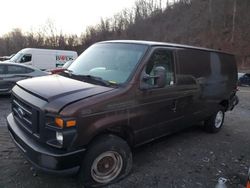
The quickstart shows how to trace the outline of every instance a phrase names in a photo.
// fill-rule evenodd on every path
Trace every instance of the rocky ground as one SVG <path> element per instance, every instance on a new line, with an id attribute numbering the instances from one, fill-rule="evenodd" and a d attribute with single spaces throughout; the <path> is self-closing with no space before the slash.
<path id="1" fill-rule="evenodd" d="M 231 112 L 227 113 L 223 129 L 218 134 L 208 134 L 198 127 L 191 128 L 171 136 L 165 137 L 151 143 L 138 148 L 133 151 L 134 159 L 133 169 L 130 175 L 123 180 L 109 187 L 112 188 L 172 188 L 214 188 L 219 176 L 228 179 L 227 186 L 230 188 L 243 188 L 246 183 L 246 177 L 250 161 L 250 89 L 242 87 L 238 94 L 240 101 L 239 105 Z M 51 188 L 58 187 L 62 188 L 71 187 L 71 188 L 78 187 L 77 179 L 73 177 L 61 177 L 37 173 L 33 170 L 31 166 L 17 149 L 11 140 L 7 131 L 6 124 L 6 116 L 10 110 L 10 98 L 7 96 L 0 96 L 0 188 L 34 188 Z"/>

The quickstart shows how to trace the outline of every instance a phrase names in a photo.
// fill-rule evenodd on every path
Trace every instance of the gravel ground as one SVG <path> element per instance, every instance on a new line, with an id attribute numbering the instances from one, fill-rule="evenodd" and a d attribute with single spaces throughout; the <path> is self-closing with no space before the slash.
<path id="1" fill-rule="evenodd" d="M 240 100 L 239 105 L 231 112 L 227 112 L 223 130 L 216 134 L 208 134 L 204 132 L 198 127 L 191 128 L 171 136 L 165 137 L 151 143 L 138 148 L 133 151 L 134 157 L 134 162 L 133 169 L 130 175 L 121 181 L 108 187 L 113 188 L 197 188 L 214 188 L 219 176 L 228 179 L 227 186 L 230 188 L 243 188 L 246 183 L 246 177 L 248 169 L 250 165 L 250 128 L 250 88 L 242 88 L 238 93 Z M 57 186 L 61 188 L 72 187 L 70 188 L 79 187 L 77 179 L 73 177 L 59 177 L 35 172 L 31 166 L 23 157 L 13 144 L 8 134 L 6 126 L 6 116 L 10 110 L 10 100 L 8 96 L 0 96 L 0 188 L 34 188 L 53 188 Z"/>

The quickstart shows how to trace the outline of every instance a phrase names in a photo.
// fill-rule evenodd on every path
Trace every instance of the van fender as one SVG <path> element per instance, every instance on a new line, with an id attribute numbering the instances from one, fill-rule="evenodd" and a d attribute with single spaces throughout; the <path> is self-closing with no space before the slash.
<path id="1" fill-rule="evenodd" d="M 126 141 L 127 141 L 129 145 L 132 145 L 133 143 L 134 138 L 134 134 L 132 130 L 129 126 L 129 113 L 128 112 L 124 113 L 121 113 L 117 114 L 117 113 L 112 115 L 108 115 L 104 117 L 99 119 L 87 127 L 86 133 L 89 135 L 87 136 L 89 139 L 85 141 L 88 143 L 90 142 L 100 135 L 110 133 L 118 136 L 122 138 Z"/>

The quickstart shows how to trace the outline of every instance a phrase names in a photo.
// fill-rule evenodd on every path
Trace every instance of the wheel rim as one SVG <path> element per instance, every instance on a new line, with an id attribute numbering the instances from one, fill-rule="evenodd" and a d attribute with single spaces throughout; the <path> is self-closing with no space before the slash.
<path id="1" fill-rule="evenodd" d="M 99 183 L 106 183 L 110 182 L 116 178 L 120 173 L 122 169 L 123 165 L 123 161 L 122 157 L 118 152 L 112 151 L 108 151 L 99 155 L 94 161 L 91 167 L 91 175 L 94 180 Z"/>
<path id="2" fill-rule="evenodd" d="M 216 128 L 220 128 L 222 124 L 224 115 L 222 111 L 219 111 L 216 115 L 215 122 L 215 126 Z"/>

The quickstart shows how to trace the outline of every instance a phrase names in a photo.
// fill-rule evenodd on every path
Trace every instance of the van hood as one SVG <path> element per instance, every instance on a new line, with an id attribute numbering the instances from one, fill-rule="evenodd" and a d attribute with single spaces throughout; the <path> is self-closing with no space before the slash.
<path id="1" fill-rule="evenodd" d="M 48 102 L 46 108 L 57 110 L 61 109 L 67 105 L 79 100 L 83 99 L 103 93 L 113 90 L 115 88 L 106 87 L 98 85 L 91 84 L 73 79 L 58 75 L 48 75 L 50 76 L 45 76 L 28 79 L 17 82 L 17 85 L 28 92 L 33 94 L 42 99 Z"/>

